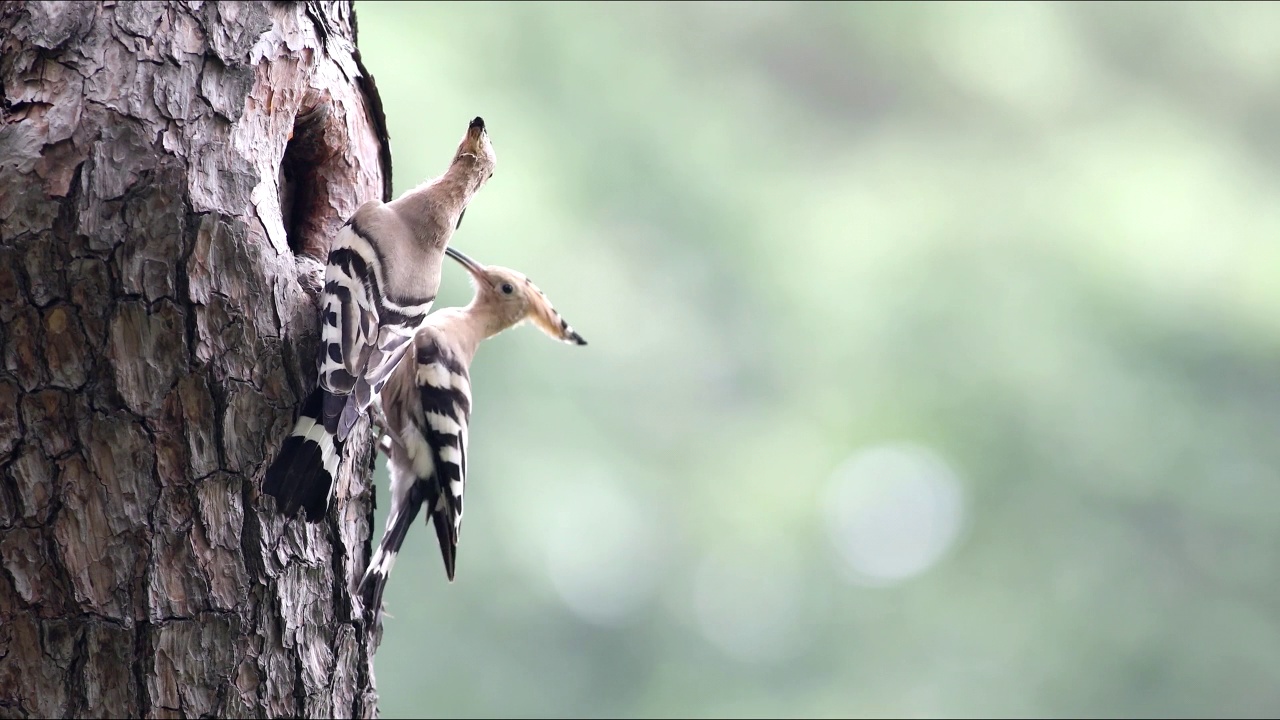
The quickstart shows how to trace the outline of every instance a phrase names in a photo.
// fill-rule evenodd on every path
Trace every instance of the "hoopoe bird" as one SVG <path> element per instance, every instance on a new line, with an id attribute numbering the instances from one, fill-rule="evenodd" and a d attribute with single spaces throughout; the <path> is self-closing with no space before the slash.
<path id="1" fill-rule="evenodd" d="M 381 401 L 390 446 L 388 463 L 391 480 L 391 504 L 384 535 L 359 585 L 365 608 L 380 618 L 384 587 L 408 531 L 424 504 L 438 540 L 448 581 L 453 583 L 467 469 L 468 427 L 472 406 L 469 367 L 481 342 L 528 320 L 554 339 L 571 344 L 586 345 L 587 341 L 562 318 L 544 293 L 523 274 L 507 268 L 481 265 L 451 246 L 445 251 L 470 273 L 475 293 L 469 305 L 442 309 L 429 316 L 387 381 Z"/>
<path id="2" fill-rule="evenodd" d="M 328 256 L 321 302 L 321 348 L 318 360 L 319 381 L 302 405 L 295 423 L 263 480 L 263 491 L 275 497 L 279 511 L 292 518 L 302 508 L 309 523 L 323 520 L 333 496 L 337 466 L 352 428 L 376 400 L 390 372 L 430 310 L 439 288 L 444 252 L 470 201 L 491 177 L 497 161 L 482 117 L 473 118 L 445 174 L 411 189 L 392 202 L 370 201 L 360 206 L 335 237 Z"/>

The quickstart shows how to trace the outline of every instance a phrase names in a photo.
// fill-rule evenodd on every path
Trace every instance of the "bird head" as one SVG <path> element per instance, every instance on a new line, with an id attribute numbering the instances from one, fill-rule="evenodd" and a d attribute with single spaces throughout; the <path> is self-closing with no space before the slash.
<path id="1" fill-rule="evenodd" d="M 508 268 L 482 265 L 449 245 L 446 249 L 446 254 L 462 265 L 471 275 L 477 294 L 475 305 L 485 312 L 494 314 L 490 326 L 495 334 L 529 320 L 551 338 L 570 344 L 586 345 L 587 341 L 568 324 L 551 303 L 546 294 L 522 273 Z"/>

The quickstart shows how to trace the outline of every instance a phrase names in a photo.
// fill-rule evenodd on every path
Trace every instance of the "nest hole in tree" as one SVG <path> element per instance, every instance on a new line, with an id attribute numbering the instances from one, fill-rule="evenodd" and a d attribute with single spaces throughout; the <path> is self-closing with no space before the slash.
<path id="1" fill-rule="evenodd" d="M 332 115 L 329 103 L 320 103 L 298 113 L 280 165 L 279 198 L 282 218 L 289 246 L 295 254 L 305 254 L 323 263 L 327 255 L 331 225 L 334 230 L 343 219 L 330 217 L 336 212 L 329 200 L 328 183 L 341 179 L 341 170 L 330 165 L 344 149 L 335 145 L 330 138 L 341 138 L 343 134 L 330 132 Z"/>

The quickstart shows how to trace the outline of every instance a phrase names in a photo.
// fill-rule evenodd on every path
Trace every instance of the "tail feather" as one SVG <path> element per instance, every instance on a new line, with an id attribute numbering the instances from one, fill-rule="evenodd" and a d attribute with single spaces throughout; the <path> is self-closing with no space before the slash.
<path id="1" fill-rule="evenodd" d="M 403 509 L 393 508 L 392 515 L 388 520 L 387 528 L 377 550 L 372 557 L 361 581 L 359 591 L 363 598 L 366 610 L 381 616 L 383 594 L 388 579 L 397 557 L 409 530 L 419 513 L 426 495 L 427 486 L 425 482 L 417 481 L 411 487 Z"/>
<path id="2" fill-rule="evenodd" d="M 290 434 L 284 441 L 263 482 L 263 491 L 276 498 L 279 512 L 289 517 L 296 515 L 299 509 L 304 510 L 307 522 L 319 522 L 326 514 L 331 497 L 338 463 L 344 446 L 322 420 L 322 411 L 330 394 L 318 387 L 307 398 Z"/>
<path id="3" fill-rule="evenodd" d="M 448 581 L 453 582 L 455 577 L 456 559 L 456 549 L 457 537 L 455 533 L 455 527 L 444 511 L 441 509 L 433 513 L 431 518 L 435 529 L 447 575 Z M 443 490 L 440 495 L 443 501 Z"/>

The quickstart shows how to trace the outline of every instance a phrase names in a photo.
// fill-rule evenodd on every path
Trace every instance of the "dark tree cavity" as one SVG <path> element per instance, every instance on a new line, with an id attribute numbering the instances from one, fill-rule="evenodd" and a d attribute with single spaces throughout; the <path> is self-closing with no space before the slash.
<path id="1" fill-rule="evenodd" d="M 326 524 L 286 523 L 260 493 L 259 480 L 292 422 L 294 405 L 314 383 L 320 264 L 334 231 L 365 200 L 388 199 L 391 166 L 380 102 L 355 46 L 355 20 L 350 2 L 5 2 L 0 8 L 0 717 L 375 716 L 370 638 L 349 594 L 369 557 L 372 449 L 365 432 L 349 444 L 336 491 L 340 499 Z"/>

